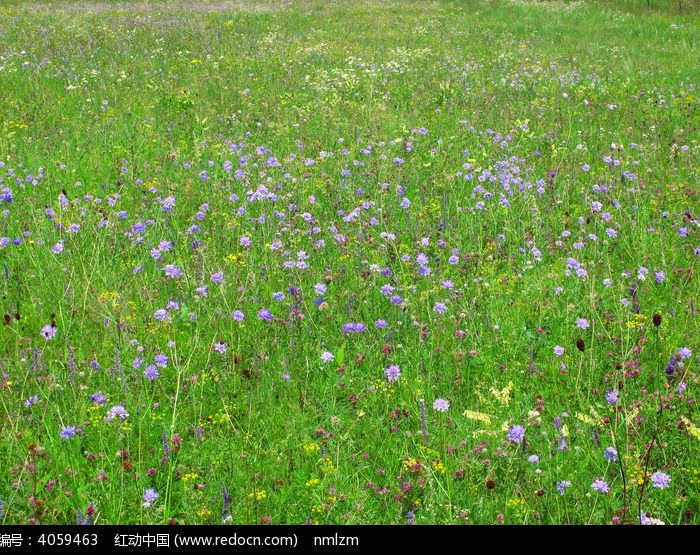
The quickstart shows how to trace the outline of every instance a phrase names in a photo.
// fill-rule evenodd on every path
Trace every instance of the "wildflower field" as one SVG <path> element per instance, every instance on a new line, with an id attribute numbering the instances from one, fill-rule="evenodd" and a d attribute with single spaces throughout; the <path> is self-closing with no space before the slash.
<path id="1" fill-rule="evenodd" d="M 694 0 L 561 1 L 221 0 L 24 2 L 0 0 L 0 522 L 6 524 L 669 524 L 700 524 L 700 378 L 700 143 L 700 11 Z"/>

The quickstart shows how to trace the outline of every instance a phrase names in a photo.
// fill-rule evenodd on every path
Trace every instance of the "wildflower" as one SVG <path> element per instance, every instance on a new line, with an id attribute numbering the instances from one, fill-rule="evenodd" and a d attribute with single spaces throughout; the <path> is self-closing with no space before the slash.
<path id="1" fill-rule="evenodd" d="M 273 292 L 272 298 L 277 301 L 281 301 L 285 299 L 285 296 L 283 292 L 275 292 L 274 294 Z"/>
<path id="2" fill-rule="evenodd" d="M 579 338 L 576 342 L 577 349 L 582 352 L 586 351 L 585 350 L 585 343 L 583 339 Z"/>
<path id="3" fill-rule="evenodd" d="M 51 252 L 54 254 L 59 254 L 63 252 L 64 250 L 64 240 L 60 240 L 51 248 Z"/>
<path id="4" fill-rule="evenodd" d="M 314 289 L 315 293 L 318 295 L 323 295 L 327 292 L 327 288 L 326 284 L 320 282 L 315 284 Z"/>
<path id="5" fill-rule="evenodd" d="M 60 437 L 65 440 L 67 440 L 71 439 L 75 436 L 76 432 L 76 427 L 74 426 L 63 427 L 60 433 Z"/>
<path id="6" fill-rule="evenodd" d="M 449 409 L 449 401 L 444 399 L 439 398 L 434 401 L 433 406 L 434 409 L 440 412 L 447 412 Z"/>
<path id="7" fill-rule="evenodd" d="M 29 407 L 30 407 L 37 403 L 40 399 L 38 395 L 35 395 L 30 397 L 24 402 L 24 406 Z"/>
<path id="8" fill-rule="evenodd" d="M 563 495 L 565 494 L 565 489 L 571 486 L 571 485 L 570 481 L 566 480 L 560 482 L 556 482 L 556 485 L 558 489 L 560 494 Z"/>
<path id="9" fill-rule="evenodd" d="M 639 518 L 640 518 L 640 524 L 643 525 L 665 525 L 665 524 L 662 520 L 650 517 L 646 514 L 641 514 Z"/>
<path id="10" fill-rule="evenodd" d="M 243 321 L 245 317 L 245 316 L 243 312 L 239 310 L 236 310 L 232 313 L 231 318 L 236 321 Z"/>
<path id="11" fill-rule="evenodd" d="M 221 354 L 222 354 L 226 353 L 228 346 L 225 342 L 221 341 L 219 341 L 213 347 L 215 351 Z"/>
<path id="12" fill-rule="evenodd" d="M 526 431 L 524 427 L 519 425 L 515 425 L 510 427 L 508 431 L 507 436 L 509 440 L 516 443 L 520 443 L 523 439 Z"/>
<path id="13" fill-rule="evenodd" d="M 616 390 L 606 391 L 605 397 L 606 401 L 611 405 L 615 405 L 618 402 L 619 398 L 619 392 Z"/>
<path id="14" fill-rule="evenodd" d="M 326 351 L 321 354 L 321 358 L 322 362 L 326 363 L 330 362 L 334 360 L 334 355 L 330 352 Z"/>
<path id="15" fill-rule="evenodd" d="M 562 356 L 565 350 L 563 347 L 559 346 L 555 346 L 553 349 L 555 355 L 558 356 Z"/>
<path id="16" fill-rule="evenodd" d="M 537 455 L 534 454 L 527 458 L 530 463 L 536 464 L 540 462 L 540 459 L 538 455 Z"/>
<path id="17" fill-rule="evenodd" d="M 105 394 L 101 392 L 96 393 L 90 396 L 90 401 L 98 405 L 104 405 L 106 402 L 107 398 Z"/>
<path id="18" fill-rule="evenodd" d="M 692 353 L 691 349 L 690 349 L 686 347 L 683 347 L 679 349 L 677 353 L 680 358 L 683 359 L 687 359 L 691 357 Z"/>
<path id="19" fill-rule="evenodd" d="M 176 199 L 171 195 L 164 199 L 161 203 L 161 208 L 164 212 L 165 211 L 173 212 L 173 209 L 176 204 Z"/>
<path id="20" fill-rule="evenodd" d="M 662 317 L 660 314 L 656 313 L 653 316 L 652 320 L 655 327 L 659 327 L 662 322 Z"/>
<path id="21" fill-rule="evenodd" d="M 129 415 L 129 414 L 122 405 L 116 405 L 110 409 L 107 416 L 103 419 L 107 422 L 112 421 L 115 417 L 119 417 L 123 422 Z"/>
<path id="22" fill-rule="evenodd" d="M 151 381 L 155 379 L 159 376 L 159 372 L 156 366 L 152 364 L 148 365 L 144 371 L 144 376 Z"/>
<path id="23" fill-rule="evenodd" d="M 211 274 L 210 278 L 213 283 L 219 283 L 223 282 L 224 278 L 224 273 L 222 272 L 217 272 Z"/>
<path id="24" fill-rule="evenodd" d="M 595 479 L 591 485 L 591 488 L 595 491 L 601 492 L 603 493 L 607 493 L 611 490 L 610 489 L 607 483 L 601 479 Z"/>
<path id="25" fill-rule="evenodd" d="M 155 356 L 155 362 L 156 366 L 161 367 L 166 367 L 168 363 L 169 359 L 168 356 L 162 353 L 157 353 Z"/>
<path id="26" fill-rule="evenodd" d="M 613 447 L 607 447 L 604 451 L 604 458 L 609 461 L 614 463 L 617 458 L 618 454 L 617 450 Z"/>
<path id="27" fill-rule="evenodd" d="M 363 333 L 366 329 L 366 324 L 359 322 L 350 322 L 352 323 L 347 323 L 342 326 L 343 333 Z"/>
<path id="28" fill-rule="evenodd" d="M 401 375 L 401 371 L 399 365 L 391 365 L 385 369 L 385 375 L 388 382 L 397 381 Z"/>
<path id="29" fill-rule="evenodd" d="M 589 328 L 590 327 L 590 323 L 584 318 L 579 318 L 576 320 L 576 324 L 580 329 L 584 330 Z"/>
<path id="30" fill-rule="evenodd" d="M 653 486 L 659 489 L 664 489 L 670 486 L 671 476 L 661 472 L 657 472 L 650 477 Z"/>
<path id="31" fill-rule="evenodd" d="M 48 341 L 54 337 L 55 337 L 57 329 L 54 324 L 50 324 L 42 327 L 40 333 L 44 339 Z"/>
<path id="32" fill-rule="evenodd" d="M 266 321 L 270 321 L 274 318 L 273 317 L 272 313 L 266 308 L 261 308 L 258 312 L 258 319 Z"/>
<path id="33" fill-rule="evenodd" d="M 147 488 L 143 495 L 144 503 L 141 505 L 144 507 L 150 507 L 152 503 L 156 501 L 160 496 L 154 488 Z"/>
<path id="34" fill-rule="evenodd" d="M 447 310 L 447 306 L 444 303 L 440 302 L 436 302 L 433 309 L 436 313 L 442 314 Z"/>
<path id="35" fill-rule="evenodd" d="M 383 329 L 388 327 L 388 323 L 383 319 L 379 319 L 375 322 L 375 326 L 378 328 Z"/>
<path id="36" fill-rule="evenodd" d="M 168 311 L 165 309 L 159 309 L 155 311 L 154 316 L 156 320 L 161 321 L 162 321 L 166 320 L 169 315 Z"/>
<path id="37" fill-rule="evenodd" d="M 178 278 L 182 276 L 182 270 L 174 264 L 167 264 L 163 269 L 166 276 L 172 279 Z"/>

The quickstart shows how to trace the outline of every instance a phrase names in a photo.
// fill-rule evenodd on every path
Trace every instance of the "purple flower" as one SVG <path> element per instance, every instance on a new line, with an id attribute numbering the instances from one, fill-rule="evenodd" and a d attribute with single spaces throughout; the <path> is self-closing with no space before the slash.
<path id="1" fill-rule="evenodd" d="M 212 274 L 211 275 L 211 281 L 215 283 L 219 283 L 223 282 L 224 278 L 224 273 L 222 272 L 217 272 Z"/>
<path id="2" fill-rule="evenodd" d="M 107 416 L 103 419 L 107 422 L 112 421 L 115 417 L 119 417 L 123 422 L 129 415 L 129 414 L 122 405 L 116 405 L 110 409 Z"/>
<path id="3" fill-rule="evenodd" d="M 342 333 L 363 333 L 366 329 L 366 324 L 359 322 L 350 322 L 352 323 L 347 323 L 342 326 Z"/>
<path id="4" fill-rule="evenodd" d="M 560 346 L 555 346 L 553 349 L 555 355 L 558 356 L 562 356 L 564 353 L 564 348 Z"/>
<path id="5" fill-rule="evenodd" d="M 391 365 L 385 369 L 385 375 L 388 382 L 397 381 L 401 375 L 401 371 L 399 365 Z"/>
<path id="6" fill-rule="evenodd" d="M 154 315 L 155 319 L 160 321 L 164 321 L 169 315 L 168 311 L 165 309 L 159 309 L 155 311 Z"/>
<path id="7" fill-rule="evenodd" d="M 106 402 L 107 398 L 105 394 L 101 392 L 96 393 L 90 396 L 90 401 L 98 405 L 102 405 L 106 404 Z"/>
<path id="8" fill-rule="evenodd" d="M 65 440 L 67 440 L 71 439 L 75 436 L 76 432 L 76 427 L 74 426 L 63 427 L 60 433 L 60 437 Z"/>
<path id="9" fill-rule="evenodd" d="M 591 485 L 591 488 L 595 491 L 606 493 L 607 493 L 611 490 L 610 489 L 607 483 L 601 479 L 595 479 Z"/>
<path id="10" fill-rule="evenodd" d="M 327 288 L 326 284 L 322 283 L 318 283 L 314 285 L 314 290 L 317 295 L 323 295 L 327 292 Z"/>
<path id="11" fill-rule="evenodd" d="M 273 292 L 272 298 L 277 301 L 281 301 L 285 299 L 285 296 L 283 292 L 275 292 L 274 294 Z"/>
<path id="12" fill-rule="evenodd" d="M 60 240 L 51 248 L 51 252 L 54 254 L 59 254 L 63 252 L 64 250 L 64 240 Z"/>
<path id="13" fill-rule="evenodd" d="M 520 443 L 523 439 L 526 431 L 524 427 L 519 425 L 515 425 L 510 427 L 508 431 L 507 436 L 509 440 L 516 443 Z"/>
<path id="14" fill-rule="evenodd" d="M 30 397 L 24 402 L 24 406 L 29 407 L 30 407 L 37 403 L 40 399 L 38 395 L 35 395 Z"/>
<path id="15" fill-rule="evenodd" d="M 584 330 L 589 328 L 590 327 L 590 323 L 584 318 L 579 318 L 576 320 L 576 324 L 580 329 Z"/>
<path id="16" fill-rule="evenodd" d="M 683 359 L 687 359 L 691 357 L 692 353 L 691 349 L 690 349 L 686 347 L 681 347 L 677 352 L 678 356 L 680 356 L 682 360 Z"/>
<path id="17" fill-rule="evenodd" d="M 388 327 L 388 323 L 383 319 L 379 319 L 375 322 L 375 326 L 378 328 L 383 329 Z"/>
<path id="18" fill-rule="evenodd" d="M 225 342 L 219 341 L 213 347 L 215 351 L 221 354 L 222 354 L 226 353 L 228 346 Z"/>
<path id="19" fill-rule="evenodd" d="M 155 379 L 159 376 L 159 372 L 156 366 L 152 364 L 148 365 L 144 371 L 144 376 L 151 381 Z"/>
<path id="20" fill-rule="evenodd" d="M 266 321 L 270 321 L 274 318 L 273 317 L 272 313 L 266 308 L 261 308 L 258 312 L 258 319 Z"/>
<path id="21" fill-rule="evenodd" d="M 9 188 L 4 188 L 0 193 L 0 200 L 8 204 L 12 204 L 13 203 L 13 199 L 12 192 Z"/>
<path id="22" fill-rule="evenodd" d="M 321 354 L 321 358 L 322 362 L 326 363 L 330 362 L 334 360 L 334 355 L 330 352 L 326 351 Z"/>
<path id="23" fill-rule="evenodd" d="M 449 409 L 449 401 L 441 398 L 439 398 L 434 401 L 433 406 L 434 409 L 440 412 L 447 412 Z"/>
<path id="24" fill-rule="evenodd" d="M 558 489 L 560 494 L 563 495 L 565 494 L 565 489 L 571 486 L 571 485 L 570 481 L 566 480 L 560 482 L 556 482 L 556 485 Z"/>
<path id="25" fill-rule="evenodd" d="M 167 264 L 163 269 L 167 277 L 175 279 L 182 276 L 182 270 L 174 264 Z"/>
<path id="26" fill-rule="evenodd" d="M 53 338 L 56 334 L 57 329 L 53 324 L 49 324 L 42 327 L 40 333 L 45 340 L 49 340 Z"/>
<path id="27" fill-rule="evenodd" d="M 613 447 L 607 447 L 604 451 L 604 458 L 609 461 L 611 462 L 615 462 L 617 458 L 618 454 L 617 450 Z"/>
<path id="28" fill-rule="evenodd" d="M 232 313 L 231 318 L 236 321 L 242 321 L 246 318 L 243 312 L 239 310 L 236 310 Z"/>
<path id="29" fill-rule="evenodd" d="M 176 204 L 176 200 L 175 200 L 174 196 L 170 195 L 165 199 L 161 202 L 161 209 L 164 211 L 168 211 L 173 212 L 173 209 Z"/>
<path id="30" fill-rule="evenodd" d="M 610 390 L 612 391 L 607 391 L 605 394 L 605 398 L 607 402 L 611 405 L 615 405 L 618 402 L 619 398 L 619 392 L 616 390 Z"/>
<path id="31" fill-rule="evenodd" d="M 154 488 L 148 488 L 143 495 L 144 503 L 141 505 L 144 507 L 150 507 L 152 503 L 156 501 L 160 496 Z"/>
<path id="32" fill-rule="evenodd" d="M 447 306 L 442 302 L 436 302 L 433 308 L 433 310 L 439 314 L 443 314 L 447 309 Z"/>
<path id="33" fill-rule="evenodd" d="M 671 479 L 669 475 L 661 472 L 657 472 L 650 477 L 652 484 L 655 488 L 662 489 L 669 487 Z"/>
<path id="34" fill-rule="evenodd" d="M 168 356 L 163 353 L 157 353 L 154 358 L 155 358 L 155 362 L 156 366 L 161 367 L 166 367 L 168 363 L 169 359 Z"/>

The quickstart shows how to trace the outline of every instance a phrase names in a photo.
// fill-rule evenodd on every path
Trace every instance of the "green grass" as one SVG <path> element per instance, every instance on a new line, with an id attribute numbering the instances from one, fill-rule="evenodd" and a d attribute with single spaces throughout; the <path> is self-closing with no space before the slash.
<path id="1" fill-rule="evenodd" d="M 68 524 L 89 513 L 93 523 L 271 524 L 518 524 L 699 523 L 700 425 L 696 406 L 699 317 L 697 275 L 700 255 L 697 2 L 291 2 L 202 2 L 0 3 L 0 310 L 2 523 Z M 397 366 L 401 376 L 389 382 L 385 370 Z"/>

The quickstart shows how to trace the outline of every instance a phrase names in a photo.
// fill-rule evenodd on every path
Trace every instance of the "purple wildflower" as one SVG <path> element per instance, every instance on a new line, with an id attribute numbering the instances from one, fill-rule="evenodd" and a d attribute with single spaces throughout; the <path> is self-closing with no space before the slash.
<path id="1" fill-rule="evenodd" d="M 76 427 L 74 426 L 63 427 L 60 433 L 60 437 L 65 440 L 69 440 L 73 438 L 76 434 Z"/>
<path id="2" fill-rule="evenodd" d="M 617 458 L 618 454 L 617 450 L 613 447 L 607 447 L 604 451 L 604 458 L 609 461 L 611 462 L 615 462 Z"/>
<path id="3" fill-rule="evenodd" d="M 163 321 L 167 319 L 169 315 L 168 311 L 165 309 L 159 309 L 155 311 L 154 316 L 156 320 Z"/>
<path id="4" fill-rule="evenodd" d="M 595 479 L 591 485 L 591 488 L 595 491 L 601 492 L 603 493 L 607 493 L 611 490 L 610 489 L 607 483 L 601 479 Z"/>
<path id="5" fill-rule="evenodd" d="M 53 324 L 49 324 L 42 327 L 40 333 L 45 340 L 49 340 L 55 337 L 57 329 Z"/>
<path id="6" fill-rule="evenodd" d="M 148 488 L 143 495 L 144 503 L 141 505 L 144 507 L 150 507 L 152 503 L 156 501 L 160 496 L 154 488 Z"/>
<path id="7" fill-rule="evenodd" d="M 242 321 L 246 318 L 243 312 L 239 310 L 236 310 L 232 313 L 231 318 L 236 321 Z"/>
<path id="8" fill-rule="evenodd" d="M 615 405 L 618 402 L 619 398 L 619 392 L 616 390 L 610 390 L 612 391 L 607 391 L 605 394 L 605 398 L 607 402 L 611 405 Z"/>
<path id="9" fill-rule="evenodd" d="M 508 431 L 507 436 L 509 440 L 516 443 L 520 443 L 523 439 L 526 431 L 524 427 L 519 425 L 515 425 L 510 427 Z"/>
<path id="10" fill-rule="evenodd" d="M 385 375 L 388 382 L 397 381 L 401 375 L 401 371 L 399 365 L 391 365 L 385 369 Z"/>
<path id="11" fill-rule="evenodd" d="M 352 323 L 347 323 L 342 326 L 342 333 L 363 333 L 366 329 L 366 324 L 359 322 L 350 322 Z"/>
<path id="12" fill-rule="evenodd" d="M 152 364 L 148 365 L 144 371 L 144 376 L 151 381 L 155 379 L 159 376 L 159 372 L 156 366 Z"/>
<path id="13" fill-rule="evenodd" d="M 671 479 L 669 475 L 661 472 L 657 472 L 650 477 L 652 484 L 655 488 L 662 489 L 669 487 Z"/>
<path id="14" fill-rule="evenodd" d="M 174 264 L 167 264 L 163 269 L 167 277 L 174 279 L 182 276 L 182 270 Z"/>
<path id="15" fill-rule="evenodd" d="M 267 321 L 271 321 L 273 318 L 273 316 L 269 309 L 262 307 L 258 312 L 258 318 L 261 320 Z"/>
<path id="16" fill-rule="evenodd" d="M 449 401 L 441 398 L 439 398 L 434 401 L 433 406 L 434 409 L 440 412 L 447 412 L 449 409 Z"/>

